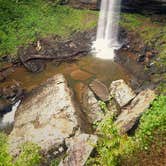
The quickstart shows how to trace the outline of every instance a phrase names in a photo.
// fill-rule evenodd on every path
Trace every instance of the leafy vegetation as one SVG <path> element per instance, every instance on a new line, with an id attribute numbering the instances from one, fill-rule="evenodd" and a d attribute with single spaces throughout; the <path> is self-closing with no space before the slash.
<path id="1" fill-rule="evenodd" d="M 16 55 L 17 50 L 19 46 L 24 45 L 35 40 L 40 37 L 44 37 L 50 35 L 57 35 L 66 36 L 71 34 L 76 31 L 80 30 L 84 30 L 93 27 L 96 23 L 96 12 L 85 10 L 76 10 L 69 7 L 63 6 L 57 6 L 57 1 L 32 0 L 25 1 L 7 0 L 0 0 L 0 55 L 9 54 Z"/>
<path id="2" fill-rule="evenodd" d="M 164 140 L 160 140 L 160 142 L 156 142 L 156 136 L 163 138 L 166 133 L 166 96 L 159 96 L 153 103 L 151 108 L 141 117 L 139 128 L 136 131 L 134 136 L 128 136 L 126 135 L 120 136 L 113 122 L 113 117 L 111 116 L 107 116 L 105 120 L 100 123 L 98 128 L 101 136 L 100 137 L 98 144 L 96 148 L 96 153 L 95 157 L 92 157 L 88 160 L 87 165 L 92 165 L 101 166 L 99 165 L 108 166 L 112 166 L 121 165 L 122 161 L 124 164 L 126 159 L 131 160 L 133 159 L 133 155 L 138 153 L 138 152 L 151 150 L 150 149 L 152 144 L 155 143 L 156 147 L 160 147 L 164 145 L 166 145 L 166 141 Z"/>
<path id="3" fill-rule="evenodd" d="M 40 153 L 40 148 L 36 145 L 32 143 L 27 143 L 22 146 L 21 152 L 17 159 L 12 158 L 8 151 L 7 136 L 5 134 L 1 133 L 0 134 L 0 166 L 35 166 L 39 165 L 40 161 L 41 161 L 41 157 L 39 151 Z"/>

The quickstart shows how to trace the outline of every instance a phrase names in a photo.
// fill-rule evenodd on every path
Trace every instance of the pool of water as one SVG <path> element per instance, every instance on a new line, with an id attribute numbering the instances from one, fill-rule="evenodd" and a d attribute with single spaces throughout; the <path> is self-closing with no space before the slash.
<path id="1" fill-rule="evenodd" d="M 53 62 L 48 62 L 44 71 L 39 73 L 32 73 L 27 71 L 23 66 L 21 67 L 16 67 L 14 68 L 12 73 L 7 77 L 6 81 L 0 84 L 0 87 L 6 87 L 11 85 L 15 82 L 18 82 L 21 86 L 23 88 L 28 92 L 29 92 L 40 85 L 40 84 L 44 82 L 49 78 L 55 75 L 56 74 L 60 73 L 64 74 L 70 88 L 72 88 L 74 92 L 76 107 L 80 107 L 77 109 L 81 109 L 82 98 L 80 96 L 83 90 L 80 85 L 89 85 L 89 84 L 92 80 L 97 79 L 101 81 L 109 88 L 110 83 L 115 80 L 122 79 L 126 81 L 129 85 L 133 77 L 125 68 L 124 68 L 120 65 L 110 60 L 104 60 L 96 58 L 92 56 L 84 56 L 86 57 L 82 57 L 77 60 L 73 62 L 67 63 L 62 63 L 57 66 L 57 63 L 52 61 Z M 5 119 L 5 121 L 9 121 L 10 119 L 14 119 L 14 115 L 11 111 L 11 113 L 7 114 L 7 116 L 0 120 L 0 124 L 1 126 L 5 124 L 7 123 L 2 123 Z M 89 130 L 90 130 L 88 124 L 87 127 L 84 124 L 84 127 Z M 80 117 L 85 118 L 80 113 Z"/>
<path id="2" fill-rule="evenodd" d="M 61 64 L 57 66 L 57 63 L 53 62 L 48 62 L 44 71 L 39 73 L 33 73 L 29 72 L 23 67 L 18 67 L 14 68 L 14 72 L 10 74 L 5 82 L 0 84 L 0 88 L 1 87 L 7 86 L 13 84 L 14 81 L 16 81 L 25 89 L 29 92 L 33 89 L 37 87 L 43 82 L 54 75 L 60 73 L 64 74 L 64 75 L 68 82 L 69 86 L 73 88 L 77 83 L 81 82 L 85 84 L 89 84 L 92 80 L 97 79 L 101 81 L 106 84 L 109 88 L 109 84 L 113 81 L 118 79 L 122 79 L 129 83 L 133 76 L 126 70 L 120 65 L 110 60 L 104 60 L 90 56 L 84 56 L 86 57 L 82 57 L 77 60 L 73 62 L 67 63 L 61 63 Z"/>

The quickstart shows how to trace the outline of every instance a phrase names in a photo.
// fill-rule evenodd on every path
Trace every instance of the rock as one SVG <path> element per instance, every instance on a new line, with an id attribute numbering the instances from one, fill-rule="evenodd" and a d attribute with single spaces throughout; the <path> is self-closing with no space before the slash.
<path id="1" fill-rule="evenodd" d="M 63 143 L 66 138 L 68 138 L 75 133 L 75 131 L 79 126 L 76 114 L 76 110 L 72 101 L 71 95 L 65 79 L 63 75 L 58 74 L 48 80 L 36 89 L 32 91 L 32 93 L 28 96 L 25 99 L 21 104 L 16 112 L 15 116 L 15 120 L 14 127 L 9 137 L 9 146 L 11 154 L 15 156 L 19 153 L 19 148 L 22 143 L 29 141 L 38 144 L 41 148 L 44 153 L 47 153 L 51 151 L 56 151 Z"/>
<path id="2" fill-rule="evenodd" d="M 107 107 L 109 111 L 109 112 L 113 114 L 113 116 L 117 117 L 121 112 L 121 109 L 120 108 L 114 99 L 111 99 L 107 105 Z"/>
<path id="3" fill-rule="evenodd" d="M 44 68 L 44 61 L 47 60 L 53 60 L 57 62 L 59 62 L 70 61 L 79 56 L 87 55 L 91 50 L 91 44 L 96 33 L 94 28 L 91 30 L 83 32 L 78 32 L 74 34 L 70 38 L 66 39 L 65 40 L 59 37 L 55 36 L 50 37 L 41 39 L 40 42 L 41 49 L 37 51 L 36 48 L 36 44 L 32 44 L 25 48 L 20 48 L 18 52 L 21 61 L 28 70 L 32 72 L 38 72 L 43 70 Z"/>
<path id="4" fill-rule="evenodd" d="M 93 135 L 85 134 L 80 134 L 80 135 L 73 139 L 70 143 L 69 149 L 67 151 L 67 156 L 60 162 L 59 166 L 84 166 L 84 165 L 91 153 L 93 149 L 97 142 L 97 136 Z"/>
<path id="5" fill-rule="evenodd" d="M 10 112 L 12 107 L 10 102 L 8 100 L 1 98 L 0 101 L 0 117 L 4 115 L 5 113 Z"/>
<path id="6" fill-rule="evenodd" d="M 165 13 L 166 11 L 166 0 L 122 0 L 122 6 L 124 7 L 122 7 L 124 11 L 139 12 L 148 13 L 146 12 L 153 13 Z"/>
<path id="7" fill-rule="evenodd" d="M 84 81 L 88 79 L 92 76 L 90 73 L 83 71 L 79 69 L 76 70 L 71 73 L 71 77 L 72 79 L 77 80 Z"/>
<path id="8" fill-rule="evenodd" d="M 110 88 L 110 92 L 111 96 L 113 96 L 121 108 L 122 107 L 126 105 L 136 96 L 132 89 L 123 81 L 125 80 L 116 80 L 118 81 L 113 81 L 111 84 Z"/>
<path id="9" fill-rule="evenodd" d="M 12 85 L 7 87 L 2 88 L 1 93 L 2 97 L 9 100 L 11 103 L 12 104 L 16 102 L 21 99 L 24 93 L 24 91 L 20 85 L 16 82 L 14 82 L 16 83 Z"/>
<path id="10" fill-rule="evenodd" d="M 166 13 L 166 0 L 122 0 L 122 11 L 134 12 L 138 12 L 142 13 L 146 12 L 153 13 Z M 95 10 L 100 8 L 100 4 L 101 0 L 69 0 L 68 4 L 73 7 L 75 8 L 84 9 L 90 9 Z"/>
<path id="11" fill-rule="evenodd" d="M 5 81 L 6 77 L 1 73 L 0 74 L 0 82 L 1 82 Z"/>
<path id="12" fill-rule="evenodd" d="M 68 4 L 73 7 L 75 8 L 84 9 L 93 9 L 91 10 L 99 9 L 99 1 L 97 0 L 69 0 L 69 3 Z"/>
<path id="13" fill-rule="evenodd" d="M 88 88 L 87 87 L 84 91 L 82 98 L 82 105 L 84 113 L 86 114 L 88 119 L 91 124 L 95 123 L 102 120 L 104 116 L 104 114 L 99 105 L 99 103 L 95 97 L 95 96 L 92 91 Z"/>
<path id="14" fill-rule="evenodd" d="M 143 113 L 148 109 L 151 103 L 155 98 L 155 94 L 153 90 L 148 89 L 139 93 L 131 103 L 128 107 L 123 110 L 122 111 L 122 112 L 118 117 L 115 123 L 117 126 L 121 134 L 125 133 L 131 129 L 142 114 Z"/>
<path id="15" fill-rule="evenodd" d="M 77 83 L 76 83 L 74 88 L 76 95 L 76 96 L 79 102 L 80 101 L 82 104 L 83 96 L 84 92 L 87 87 L 84 83 L 80 82 L 79 82 Z"/>
<path id="16" fill-rule="evenodd" d="M 89 85 L 91 89 L 95 94 L 100 99 L 103 101 L 108 101 L 110 97 L 109 92 L 107 88 L 103 83 L 98 80 L 95 80 Z"/>

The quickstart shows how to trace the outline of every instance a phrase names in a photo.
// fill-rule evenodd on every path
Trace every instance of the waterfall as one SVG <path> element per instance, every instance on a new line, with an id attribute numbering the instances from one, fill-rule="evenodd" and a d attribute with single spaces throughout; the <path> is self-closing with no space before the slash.
<path id="1" fill-rule="evenodd" d="M 101 3 L 100 12 L 98 24 L 96 41 L 94 42 L 92 47 L 93 51 L 97 57 L 105 59 L 113 59 L 114 57 L 114 50 L 115 50 L 121 47 L 118 41 L 118 32 L 119 26 L 120 10 L 121 0 L 101 0 Z"/>

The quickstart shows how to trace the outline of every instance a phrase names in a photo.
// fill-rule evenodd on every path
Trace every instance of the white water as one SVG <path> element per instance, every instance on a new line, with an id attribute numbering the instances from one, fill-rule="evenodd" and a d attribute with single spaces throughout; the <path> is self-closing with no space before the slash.
<path id="1" fill-rule="evenodd" d="M 12 110 L 4 115 L 2 119 L 0 121 L 0 129 L 2 129 L 10 125 L 14 122 L 15 113 L 17 109 L 20 104 L 21 101 L 17 101 L 19 102 L 15 103 L 15 105 L 13 105 Z"/>
<path id="2" fill-rule="evenodd" d="M 93 51 L 97 57 L 104 59 L 113 59 L 114 57 L 114 50 L 115 50 L 121 47 L 118 41 L 118 32 L 119 26 L 120 10 L 121 0 L 102 0 L 101 3 L 99 19 L 98 24 L 97 35 L 96 40 L 93 45 Z"/>

